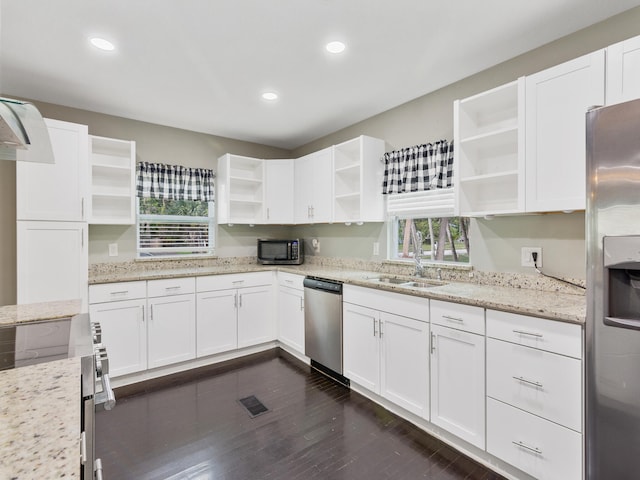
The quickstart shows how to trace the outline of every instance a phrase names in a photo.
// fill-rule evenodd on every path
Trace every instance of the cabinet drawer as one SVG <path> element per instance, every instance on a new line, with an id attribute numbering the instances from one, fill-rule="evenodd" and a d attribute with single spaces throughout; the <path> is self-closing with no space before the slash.
<path id="1" fill-rule="evenodd" d="M 293 288 L 300 290 L 303 290 L 303 285 L 304 275 L 301 275 L 284 272 L 278 272 L 277 277 L 279 285 L 282 286 Z"/>
<path id="2" fill-rule="evenodd" d="M 250 287 L 268 285 L 273 283 L 273 271 L 266 271 L 264 272 L 254 272 L 233 274 L 229 274 L 202 276 L 196 278 L 197 290 L 199 292 Z"/>
<path id="3" fill-rule="evenodd" d="M 582 375 L 581 361 L 576 359 L 490 338 L 487 341 L 487 395 L 524 410 L 580 432 L 582 431 L 581 397 L 582 385 L 581 379 Z"/>
<path id="4" fill-rule="evenodd" d="M 492 310 L 487 310 L 487 336 L 511 342 L 577 358 L 582 358 L 582 329 L 580 325 L 567 323 Z"/>
<path id="5" fill-rule="evenodd" d="M 145 298 L 147 293 L 145 281 L 134 281 L 132 282 L 123 282 L 92 285 L 89 286 L 89 304 Z"/>
<path id="6" fill-rule="evenodd" d="M 154 280 L 148 281 L 148 297 L 162 297 L 170 295 L 189 294 L 195 292 L 195 277 L 188 277 L 186 278 L 175 278 Z"/>
<path id="7" fill-rule="evenodd" d="M 519 469 L 541 480 L 580 480 L 582 476 L 582 435 L 566 428 L 493 399 L 487 398 L 487 451 Z"/>
<path id="8" fill-rule="evenodd" d="M 363 306 L 381 311 L 386 312 L 427 322 L 429 321 L 429 300 L 421 297 L 379 290 L 373 288 L 369 288 L 350 285 L 344 285 L 343 290 L 343 300 L 344 302 Z"/>
<path id="9" fill-rule="evenodd" d="M 477 334 L 484 335 L 485 331 L 485 324 L 484 309 L 479 307 L 440 301 L 436 300 L 430 300 L 430 315 L 431 323 L 437 324 Z"/>

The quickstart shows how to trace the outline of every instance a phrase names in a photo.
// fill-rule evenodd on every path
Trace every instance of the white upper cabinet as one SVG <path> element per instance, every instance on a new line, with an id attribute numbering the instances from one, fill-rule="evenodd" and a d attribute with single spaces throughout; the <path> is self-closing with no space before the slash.
<path id="1" fill-rule="evenodd" d="M 294 159 L 285 159 L 283 160 L 264 160 L 265 174 L 265 223 L 270 224 L 289 224 L 293 223 L 294 214 L 293 210 L 294 192 Z"/>
<path id="2" fill-rule="evenodd" d="M 333 187 L 332 177 L 333 173 L 333 146 L 328 148 L 309 154 L 295 160 L 294 167 L 294 175 L 295 181 L 294 192 L 295 196 L 294 203 L 294 222 L 299 224 L 310 223 L 331 223 L 333 218 L 332 209 Z"/>
<path id="3" fill-rule="evenodd" d="M 45 119 L 48 129 L 55 160 L 55 164 L 47 164 L 27 162 L 16 162 L 17 220 L 80 221 L 85 221 L 85 200 L 88 182 L 87 168 L 88 164 L 88 126 L 55 120 Z"/>
<path id="4" fill-rule="evenodd" d="M 230 154 L 226 154 L 218 159 L 218 165 L 216 185 L 216 199 L 218 219 L 218 223 L 227 224 L 259 224 L 264 222 L 264 198 L 265 188 L 264 161 L 259 159 Z"/>
<path id="5" fill-rule="evenodd" d="M 591 106 L 604 104 L 605 60 L 605 50 L 600 50 L 527 77 L 526 82 L 526 210 L 532 212 L 585 210 L 585 175 L 586 139 L 585 114 Z"/>
<path id="6" fill-rule="evenodd" d="M 462 216 L 473 216 L 495 214 L 516 213 L 524 211 L 525 190 L 524 109 L 525 81 L 523 77 L 518 80 L 468 98 L 454 102 L 454 135 L 457 140 L 457 166 L 455 170 L 459 211 Z"/>
<path id="7" fill-rule="evenodd" d="M 640 98 L 640 36 L 638 36 L 607 47 L 607 61 L 606 105 L 614 104 L 635 99 Z"/>
<path id="8" fill-rule="evenodd" d="M 89 136 L 90 188 L 90 194 L 88 198 L 89 224 L 135 224 L 135 200 L 136 196 L 135 187 L 135 142 L 94 136 Z"/>
<path id="9" fill-rule="evenodd" d="M 334 146 L 334 170 L 333 174 L 334 196 L 333 210 L 334 216 L 334 222 L 347 222 L 384 221 L 384 201 L 382 193 L 382 181 L 384 170 L 381 160 L 385 149 L 385 141 L 366 136 L 361 136 Z"/>

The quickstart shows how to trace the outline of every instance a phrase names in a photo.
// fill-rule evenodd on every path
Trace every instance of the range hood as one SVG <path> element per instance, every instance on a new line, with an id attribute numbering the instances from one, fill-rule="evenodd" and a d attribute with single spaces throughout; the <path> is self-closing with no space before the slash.
<path id="1" fill-rule="evenodd" d="M 27 102 L 0 97 L 0 160 L 14 160 L 54 164 L 54 158 L 47 127 L 41 114 L 33 104 Z"/>

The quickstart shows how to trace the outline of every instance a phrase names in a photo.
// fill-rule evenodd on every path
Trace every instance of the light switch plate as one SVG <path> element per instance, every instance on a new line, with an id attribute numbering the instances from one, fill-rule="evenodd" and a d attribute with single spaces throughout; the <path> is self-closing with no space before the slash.
<path id="1" fill-rule="evenodd" d="M 378 256 L 379 254 L 379 249 L 380 245 L 379 242 L 373 242 L 373 254 L 374 256 Z"/>
<path id="2" fill-rule="evenodd" d="M 118 256 L 118 244 L 116 243 L 112 243 L 108 245 L 109 256 L 112 257 Z"/>

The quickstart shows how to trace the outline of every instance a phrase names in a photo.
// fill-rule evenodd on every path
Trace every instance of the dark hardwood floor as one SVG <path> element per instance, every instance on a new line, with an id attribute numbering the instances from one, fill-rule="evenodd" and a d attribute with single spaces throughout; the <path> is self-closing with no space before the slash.
<path id="1" fill-rule="evenodd" d="M 102 459 L 105 480 L 185 479 L 195 480 L 216 479 L 342 479 L 418 479 L 447 480 L 462 479 L 485 480 L 502 478 L 362 396 L 330 380 L 279 350 L 274 350 L 263 354 L 156 381 L 117 390 L 118 402 L 115 410 L 98 413 L 96 420 L 96 455 Z M 252 394 L 268 408 L 267 412 L 252 418 L 239 400 Z"/>

